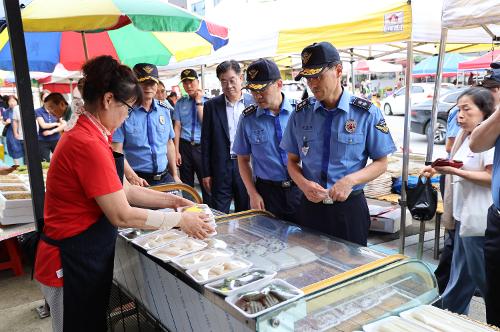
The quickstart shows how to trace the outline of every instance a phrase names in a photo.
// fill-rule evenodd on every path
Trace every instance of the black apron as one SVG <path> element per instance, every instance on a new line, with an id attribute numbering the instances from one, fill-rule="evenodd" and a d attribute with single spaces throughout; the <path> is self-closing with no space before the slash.
<path id="1" fill-rule="evenodd" d="M 41 233 L 41 239 L 47 243 L 59 247 L 63 273 L 63 305 L 64 309 L 63 318 L 63 330 L 67 332 L 90 331 L 107 331 L 106 315 L 112 283 L 114 263 L 115 245 L 117 234 L 117 228 L 110 223 L 104 214 L 93 225 L 83 232 L 72 237 L 59 240 L 52 239 Z M 113 152 L 117 171 L 120 181 L 123 181 L 124 161 L 123 154 Z"/>

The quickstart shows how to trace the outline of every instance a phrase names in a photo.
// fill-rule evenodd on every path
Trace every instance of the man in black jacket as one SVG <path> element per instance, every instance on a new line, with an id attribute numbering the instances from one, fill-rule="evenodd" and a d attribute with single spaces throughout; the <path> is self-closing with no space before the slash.
<path id="1" fill-rule="evenodd" d="M 250 95 L 242 93 L 242 81 L 243 77 L 239 64 L 233 60 L 229 60 L 218 65 L 216 71 L 217 76 L 221 83 L 223 94 L 204 103 L 201 139 L 202 149 L 203 185 L 207 191 L 211 193 L 211 207 L 220 211 L 228 213 L 230 209 L 231 201 L 234 197 L 235 212 L 246 210 L 250 207 L 248 195 L 239 173 L 237 162 L 237 157 L 232 148 L 240 116 L 245 108 L 253 103 L 253 99 Z"/>

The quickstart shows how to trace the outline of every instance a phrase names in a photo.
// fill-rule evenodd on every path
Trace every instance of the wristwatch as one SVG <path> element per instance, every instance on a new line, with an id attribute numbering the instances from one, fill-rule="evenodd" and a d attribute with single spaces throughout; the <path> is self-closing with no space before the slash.
<path id="1" fill-rule="evenodd" d="M 203 103 L 201 102 L 196 102 L 195 105 L 198 106 L 203 106 Z"/>

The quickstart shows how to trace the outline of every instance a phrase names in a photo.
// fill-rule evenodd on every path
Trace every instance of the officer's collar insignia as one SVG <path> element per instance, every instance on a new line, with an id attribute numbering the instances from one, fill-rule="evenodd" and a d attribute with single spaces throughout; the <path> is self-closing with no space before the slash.
<path id="1" fill-rule="evenodd" d="M 256 75 L 258 74 L 258 70 L 256 69 L 251 69 L 248 73 L 249 76 L 251 80 L 255 79 Z"/>
<path id="2" fill-rule="evenodd" d="M 243 113 L 244 116 L 247 116 L 253 113 L 257 110 L 257 106 L 253 104 L 249 106 L 244 109 L 242 113 Z"/>
<path id="3" fill-rule="evenodd" d="M 387 134 L 389 133 L 389 129 L 386 124 L 385 119 L 381 119 L 375 126 L 375 128 L 382 132 L 382 133 Z"/>
<path id="4" fill-rule="evenodd" d="M 360 98 L 356 97 L 351 101 L 351 105 L 352 104 L 366 110 L 369 110 L 372 104 L 370 101 Z"/>
<path id="5" fill-rule="evenodd" d="M 144 67 L 143 68 L 143 69 L 146 73 L 151 74 L 151 72 L 152 72 L 154 68 L 151 66 L 146 66 Z"/>
<path id="6" fill-rule="evenodd" d="M 167 104 L 163 101 L 158 101 L 158 104 L 161 106 L 168 108 Z"/>
<path id="7" fill-rule="evenodd" d="M 183 75 L 187 75 L 191 72 L 189 71 L 191 70 L 187 69 L 183 71 Z"/>
<path id="8" fill-rule="evenodd" d="M 311 52 L 303 52 L 301 58 L 302 58 L 302 62 L 303 64 L 307 64 L 312 54 Z"/>
<path id="9" fill-rule="evenodd" d="M 356 121 L 352 119 L 350 119 L 346 121 L 345 125 L 345 129 L 348 133 L 352 133 L 351 134 L 355 132 L 357 125 Z"/>
<path id="10" fill-rule="evenodd" d="M 300 102 L 296 105 L 296 112 L 299 112 L 309 104 L 309 99 L 307 99 L 309 98 L 305 99 Z"/>
<path id="11" fill-rule="evenodd" d="M 160 114 L 159 119 L 160 124 L 163 124 L 161 125 L 165 124 L 165 118 L 162 114 L 161 116 Z"/>

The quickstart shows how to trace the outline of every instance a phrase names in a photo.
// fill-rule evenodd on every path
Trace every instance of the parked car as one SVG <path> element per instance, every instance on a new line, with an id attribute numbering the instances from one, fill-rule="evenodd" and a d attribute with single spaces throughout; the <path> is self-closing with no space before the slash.
<path id="1" fill-rule="evenodd" d="M 395 91 L 395 93 L 389 96 L 382 100 L 381 104 L 385 115 L 400 115 L 404 114 L 405 110 L 405 86 Z M 434 93 L 434 83 L 413 83 L 411 91 L 411 102 L 412 106 L 420 103 L 426 100 L 432 100 Z M 441 84 L 441 94 L 450 91 L 451 89 L 455 89 L 454 86 L 446 83 Z"/>
<path id="2" fill-rule="evenodd" d="M 440 96 L 437 107 L 437 127 L 434 134 L 434 144 L 444 144 L 446 139 L 447 121 L 449 111 L 456 105 L 457 99 L 461 93 L 465 91 L 465 89 L 456 89 L 452 91 L 449 91 L 445 94 Z M 430 130 L 430 120 L 432 108 L 432 99 L 431 99 L 415 105 L 411 109 L 411 132 L 424 135 Z"/>

